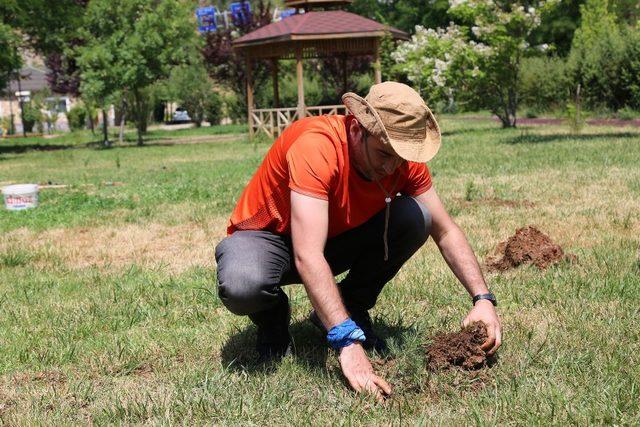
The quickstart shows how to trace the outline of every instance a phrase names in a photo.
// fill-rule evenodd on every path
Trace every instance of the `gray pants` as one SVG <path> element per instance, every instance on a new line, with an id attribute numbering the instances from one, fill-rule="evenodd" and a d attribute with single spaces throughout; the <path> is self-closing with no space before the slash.
<path id="1" fill-rule="evenodd" d="M 345 306 L 349 312 L 372 309 L 385 284 L 392 279 L 402 266 L 427 240 L 431 227 L 431 216 L 427 209 L 412 197 L 401 196 L 394 199 L 391 204 L 388 235 L 389 260 L 384 261 L 383 233 L 385 210 L 380 211 L 364 224 L 327 240 L 324 255 L 334 275 L 349 271 L 346 277 L 338 284 Z M 237 231 L 221 241 L 216 248 L 218 291 L 222 302 L 233 314 L 248 315 L 258 325 L 262 319 L 267 322 L 274 311 L 282 311 L 282 306 L 288 307 L 288 299 L 280 286 L 302 282 L 294 264 L 291 236 L 280 235 L 265 231 Z"/>

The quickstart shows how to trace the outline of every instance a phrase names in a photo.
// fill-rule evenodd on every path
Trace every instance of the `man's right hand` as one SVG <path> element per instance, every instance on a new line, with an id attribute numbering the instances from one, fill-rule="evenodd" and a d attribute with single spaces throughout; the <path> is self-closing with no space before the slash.
<path id="1" fill-rule="evenodd" d="M 366 391 L 374 394 L 378 401 L 382 401 L 391 394 L 392 390 L 390 385 L 382 378 L 377 376 L 374 372 L 371 364 L 360 343 L 355 343 L 341 349 L 339 359 L 342 370 L 351 387 L 357 392 Z"/>

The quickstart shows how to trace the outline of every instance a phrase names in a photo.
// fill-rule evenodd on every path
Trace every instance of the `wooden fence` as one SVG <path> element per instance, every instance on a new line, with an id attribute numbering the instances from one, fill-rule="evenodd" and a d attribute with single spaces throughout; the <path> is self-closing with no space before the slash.
<path id="1" fill-rule="evenodd" d="M 250 113 L 252 120 L 250 121 L 252 128 L 251 130 L 253 135 L 263 132 L 271 138 L 275 138 L 281 134 L 289 125 L 300 118 L 298 109 L 294 107 L 291 108 L 252 109 Z M 346 109 L 344 105 L 330 105 L 328 106 L 320 106 L 304 107 L 305 117 L 325 115 L 329 115 L 346 114 Z"/>

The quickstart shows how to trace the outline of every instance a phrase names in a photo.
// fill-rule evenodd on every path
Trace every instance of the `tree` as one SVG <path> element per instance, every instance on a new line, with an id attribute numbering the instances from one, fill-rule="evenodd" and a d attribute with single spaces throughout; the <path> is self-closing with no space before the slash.
<path id="1" fill-rule="evenodd" d="M 447 13 L 449 6 L 449 0 L 388 0 L 384 1 L 376 0 L 356 0 L 349 6 L 349 10 L 355 13 L 397 28 L 407 32 L 412 33 L 417 25 L 427 28 L 432 28 L 443 27 L 448 24 L 450 19 Z"/>
<path id="2" fill-rule="evenodd" d="M 101 100 L 118 90 L 123 90 L 133 96 L 133 108 L 138 136 L 138 146 L 143 144 L 142 135 L 146 128 L 147 118 L 144 95 L 145 89 L 155 82 L 168 76 L 172 67 L 192 61 L 196 55 L 197 41 L 195 37 L 195 23 L 191 14 L 190 3 L 179 0 L 95 0 L 89 3 L 86 14 L 85 27 L 81 34 L 85 44 L 78 48 L 78 61 L 81 70 L 82 82 L 81 90 L 93 99 Z"/>
<path id="3" fill-rule="evenodd" d="M 0 23 L 0 92 L 4 91 L 8 84 L 15 76 L 16 72 L 20 69 L 22 62 L 18 49 L 19 43 L 19 38 L 12 28 L 7 25 Z"/>
<path id="4" fill-rule="evenodd" d="M 541 25 L 532 32 L 531 43 L 534 45 L 540 45 L 545 43 L 551 46 L 553 52 L 561 56 L 566 56 L 570 50 L 572 41 L 575 31 L 580 25 L 580 7 L 586 0 L 561 0 L 557 7 L 548 9 L 542 17 Z"/>
<path id="5" fill-rule="evenodd" d="M 216 31 L 204 34 L 204 44 L 202 51 L 205 65 L 210 76 L 217 82 L 225 86 L 238 96 L 239 107 L 243 111 L 247 111 L 246 101 L 247 97 L 246 84 L 246 65 L 245 58 L 232 49 L 232 40 L 270 23 L 272 18 L 272 11 L 270 7 L 270 3 L 263 0 L 257 0 L 252 3 L 252 12 L 249 20 L 234 23 L 232 28 L 220 28 Z M 264 86 L 270 77 L 270 70 L 266 61 L 255 61 L 252 68 L 252 75 L 254 86 L 258 88 Z"/>
<path id="6" fill-rule="evenodd" d="M 186 109 L 190 117 L 196 124 L 199 127 L 205 118 L 209 101 L 216 96 L 213 92 L 213 83 L 209 78 L 206 70 L 202 64 L 193 64 L 195 65 L 175 67 L 171 72 L 171 74 L 166 84 L 167 88 L 167 98 L 178 102 L 182 107 Z"/>
<path id="7" fill-rule="evenodd" d="M 449 110 L 456 108 L 456 104 L 468 104 L 474 101 L 473 95 L 476 89 L 474 85 L 483 74 L 480 69 L 489 49 L 486 45 L 470 42 L 458 26 L 452 24 L 445 29 L 440 28 L 436 30 L 428 29 L 418 26 L 416 32 L 411 41 L 400 45 L 392 55 L 397 63 L 397 70 L 405 74 L 408 80 L 416 86 L 416 90 L 431 104 L 439 103 L 444 106 L 440 109 Z M 473 108 L 473 104 L 468 107 Z"/>
<path id="8" fill-rule="evenodd" d="M 522 58 L 547 46 L 531 47 L 528 40 L 533 30 L 539 26 L 541 13 L 556 2 L 543 0 L 504 2 L 493 0 L 451 0 L 450 15 L 463 25 L 452 24 L 446 29 L 431 30 L 418 27 L 411 41 L 399 46 L 395 56 L 399 69 L 424 93 L 434 91 L 433 95 L 427 94 L 427 98 L 435 98 L 449 103 L 466 103 L 469 108 L 487 108 L 501 120 L 503 127 L 514 127 L 516 123 L 516 112 L 518 105 L 518 76 Z"/>
<path id="9" fill-rule="evenodd" d="M 628 38 L 623 36 L 623 30 L 615 14 L 611 11 L 608 0 L 588 0 L 586 4 L 581 7 L 582 20 L 580 28 L 576 31 L 568 60 L 569 68 L 575 83 L 580 85 L 582 96 L 588 106 L 595 108 L 604 108 L 616 110 L 625 105 L 629 98 L 623 79 L 622 69 L 627 57 L 627 50 Z"/>
<path id="10" fill-rule="evenodd" d="M 78 71 L 73 56 L 72 48 L 82 43 L 78 36 L 78 31 L 82 26 L 87 0 L 24 0 L 16 1 L 5 1 L 0 4 L 0 14 L 5 22 L 11 22 L 12 26 L 21 33 L 25 46 L 43 56 L 48 69 L 47 78 L 50 87 L 54 92 L 78 95 L 79 79 Z"/>

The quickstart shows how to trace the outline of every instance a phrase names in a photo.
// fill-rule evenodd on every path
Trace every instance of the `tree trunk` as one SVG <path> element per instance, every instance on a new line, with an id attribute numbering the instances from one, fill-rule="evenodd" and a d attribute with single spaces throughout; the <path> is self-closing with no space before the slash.
<path id="1" fill-rule="evenodd" d="M 18 91 L 20 92 L 20 96 L 18 98 L 19 106 L 20 108 L 21 120 L 23 137 L 27 137 L 26 132 L 24 116 L 24 104 L 23 100 L 21 82 L 20 75 L 20 71 L 18 71 L 17 79 L 18 85 Z"/>
<path id="2" fill-rule="evenodd" d="M 143 143 L 142 134 L 144 130 L 144 126 L 143 119 L 144 112 L 142 110 L 142 106 L 141 95 L 138 90 L 133 90 L 135 109 L 134 115 L 136 119 L 137 139 L 137 145 L 142 147 Z"/>
<path id="3" fill-rule="evenodd" d="M 499 109 L 497 105 L 495 111 L 491 111 L 501 120 L 502 128 L 509 128 L 516 127 L 516 111 L 517 103 L 511 89 L 507 89 L 506 99 L 505 94 L 501 88 L 497 90 L 499 94 L 500 102 Z"/>
<path id="4" fill-rule="evenodd" d="M 87 106 L 86 107 L 86 111 L 88 120 L 89 128 L 93 136 L 94 134 L 95 136 L 95 131 L 93 118 L 91 108 Z"/>
<path id="5" fill-rule="evenodd" d="M 517 80 L 513 82 L 514 86 L 508 90 L 508 95 L 509 103 L 508 107 L 510 127 L 516 127 L 517 121 L 517 104 L 518 106 L 517 97 L 517 89 L 516 91 Z"/>
<path id="6" fill-rule="evenodd" d="M 123 97 L 121 107 L 120 127 L 119 134 L 119 143 L 121 144 L 123 143 L 124 133 L 125 120 L 126 110 L 126 101 L 124 97 L 123 95 Z"/>
<path id="7" fill-rule="evenodd" d="M 108 138 L 108 115 L 107 111 L 104 106 L 102 110 L 103 128 L 103 143 L 104 147 L 108 148 L 112 145 Z"/>

